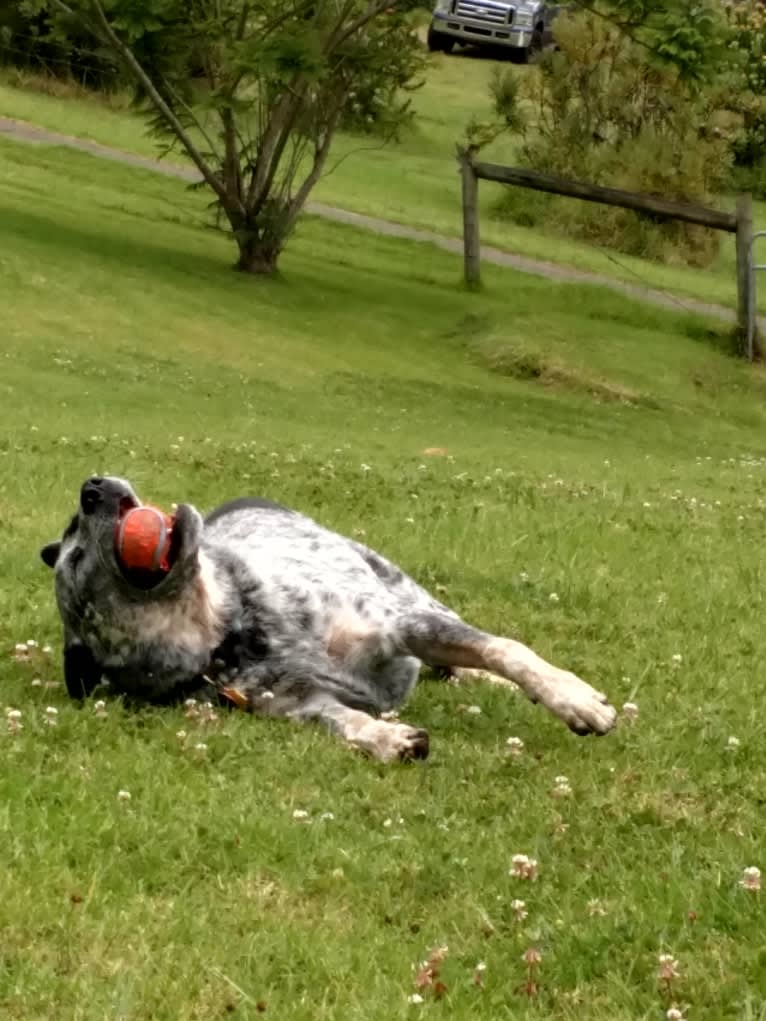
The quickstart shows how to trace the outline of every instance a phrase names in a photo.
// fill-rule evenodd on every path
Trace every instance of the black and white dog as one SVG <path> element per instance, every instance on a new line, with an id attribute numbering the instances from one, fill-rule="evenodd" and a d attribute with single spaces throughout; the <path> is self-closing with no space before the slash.
<path id="1" fill-rule="evenodd" d="M 327 530 L 301 514 L 262 499 L 244 499 L 228 503 L 204 518 L 189 504 L 177 507 L 168 572 L 158 578 L 124 570 L 115 555 L 114 536 L 120 516 L 140 504 L 131 486 L 122 479 L 93 477 L 82 485 L 79 508 L 60 540 L 43 547 L 42 560 L 55 570 L 56 597 L 64 626 L 64 667 L 67 690 L 73 698 L 85 698 L 104 679 L 119 693 L 150 702 L 223 697 L 258 714 L 322 722 L 350 744 L 383 761 L 425 757 L 428 753 L 428 733 L 386 716 L 406 701 L 423 664 L 463 677 L 483 677 L 494 683 L 519 686 L 530 700 L 541 703 L 577 733 L 605 734 L 613 727 L 617 715 L 604 696 L 574 675 L 549 664 L 524 645 L 472 628 L 386 559 L 361 544 Z"/>

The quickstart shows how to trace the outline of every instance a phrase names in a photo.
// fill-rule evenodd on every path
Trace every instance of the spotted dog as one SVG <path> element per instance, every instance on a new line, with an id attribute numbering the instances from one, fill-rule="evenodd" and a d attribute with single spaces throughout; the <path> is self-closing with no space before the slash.
<path id="1" fill-rule="evenodd" d="M 204 518 L 190 505 L 180 505 L 176 511 L 167 573 L 159 576 L 123 568 L 115 555 L 114 536 L 120 517 L 141 504 L 129 482 L 113 477 L 90 477 L 81 488 L 79 507 L 60 540 L 44 546 L 41 559 L 55 571 L 55 593 L 64 628 L 64 672 L 68 693 L 77 700 L 88 696 L 102 680 L 127 697 L 159 704 L 190 697 L 223 697 L 259 715 L 320 722 L 354 746 L 383 761 L 426 757 L 429 745 L 427 732 L 387 717 L 403 703 L 415 685 L 422 664 L 464 677 L 483 677 L 500 684 L 514 684 L 580 734 L 609 732 L 616 717 L 605 696 L 571 673 L 551 665 L 521 643 L 472 628 L 388 560 L 363 545 L 328 530 L 302 514 L 263 499 L 240 499 L 223 505 Z"/>

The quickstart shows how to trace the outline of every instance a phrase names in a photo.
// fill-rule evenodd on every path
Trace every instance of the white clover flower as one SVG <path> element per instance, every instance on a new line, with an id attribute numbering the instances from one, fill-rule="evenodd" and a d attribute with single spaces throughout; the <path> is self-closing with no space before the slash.
<path id="1" fill-rule="evenodd" d="M 672 662 L 676 665 L 680 665 L 684 659 L 680 653 L 676 653 L 671 656 Z"/>
<path id="2" fill-rule="evenodd" d="M 327 811 L 322 813 L 319 817 L 320 821 L 334 821 L 335 817 L 333 812 Z"/>
<path id="3" fill-rule="evenodd" d="M 6 716 L 8 728 L 8 732 L 11 734 L 17 734 L 23 729 L 23 725 L 21 722 L 22 714 L 20 710 L 9 708 L 6 711 Z"/>
<path id="4" fill-rule="evenodd" d="M 42 687 L 43 685 L 42 679 L 38 678 L 34 678 L 31 682 L 31 687 L 36 687 L 34 688 Z"/>
<path id="5" fill-rule="evenodd" d="M 297 821 L 303 821 L 309 819 L 309 812 L 305 810 L 301 809 L 295 809 L 292 814 L 293 819 Z"/>
<path id="6" fill-rule="evenodd" d="M 526 909 L 526 905 L 525 901 L 518 899 L 514 899 L 510 905 L 514 915 L 515 921 L 520 922 L 528 917 L 528 912 Z"/>
<path id="7" fill-rule="evenodd" d="M 549 596 L 549 601 L 553 603 L 558 603 L 560 600 L 558 595 L 556 592 L 552 592 Z"/>
<path id="8" fill-rule="evenodd" d="M 681 1010 L 675 1007 L 672 1007 L 667 1010 L 666 1015 L 667 1021 L 684 1021 L 684 1016 Z"/>
<path id="9" fill-rule="evenodd" d="M 639 713 L 639 708 L 637 704 L 633 702 L 627 702 L 623 704 L 622 709 L 623 714 L 628 721 L 634 722 L 638 719 Z"/>
<path id="10" fill-rule="evenodd" d="M 559 775 L 554 778 L 553 796 L 560 798 L 571 796 L 572 790 L 568 778 L 562 775 Z"/>
<path id="11" fill-rule="evenodd" d="M 466 707 L 465 712 L 472 715 L 478 715 L 482 714 L 482 710 L 480 706 L 476 705 L 470 705 Z"/>
<path id="12" fill-rule="evenodd" d="M 207 755 L 208 750 L 208 746 L 204 743 L 195 743 L 193 750 L 198 757 L 203 758 Z"/>
<path id="13" fill-rule="evenodd" d="M 424 1002 L 423 996 L 418 993 L 411 993 L 407 998 L 408 1003 L 416 1005 Z"/>
<path id="14" fill-rule="evenodd" d="M 523 740 L 516 736 L 507 738 L 506 745 L 511 755 L 515 757 L 520 757 L 523 752 L 525 746 Z"/>
<path id="15" fill-rule="evenodd" d="M 602 901 L 596 898 L 588 901 L 587 906 L 587 911 L 590 916 L 605 916 L 607 913 L 606 909 Z"/>
<path id="16" fill-rule="evenodd" d="M 515 877 L 527 880 L 535 880 L 537 875 L 537 870 L 538 864 L 536 860 L 531 858 L 524 854 L 515 854 L 512 859 L 512 867 L 509 874 Z"/>
<path id="17" fill-rule="evenodd" d="M 678 961 L 674 958 L 672 954 L 666 953 L 658 954 L 658 962 L 659 966 L 658 973 L 658 978 L 663 981 L 669 981 L 681 977 L 678 968 Z"/>
<path id="18" fill-rule="evenodd" d="M 736 751 L 740 746 L 741 743 L 738 737 L 732 735 L 728 737 L 727 744 L 727 749 L 731 751 Z"/>
<path id="19" fill-rule="evenodd" d="M 58 721 L 58 710 L 56 707 L 48 706 L 45 710 L 45 714 L 44 723 L 49 726 L 56 726 Z"/>
<path id="20" fill-rule="evenodd" d="M 753 892 L 759 892 L 761 888 L 761 871 L 758 867 L 753 866 L 744 868 L 739 884 L 744 889 Z"/>
<path id="21" fill-rule="evenodd" d="M 97 700 L 94 704 L 94 715 L 98 718 L 103 719 L 107 718 L 108 715 L 106 703 L 104 700 Z"/>
<path id="22" fill-rule="evenodd" d="M 117 796 L 118 800 L 122 802 L 127 802 L 131 800 L 131 795 L 129 791 L 122 789 L 118 791 Z"/>

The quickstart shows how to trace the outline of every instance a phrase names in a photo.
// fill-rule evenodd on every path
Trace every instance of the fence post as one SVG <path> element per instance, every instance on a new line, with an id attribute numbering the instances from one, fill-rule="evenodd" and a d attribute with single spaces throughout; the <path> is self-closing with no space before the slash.
<path id="1" fill-rule="evenodd" d="M 751 194 L 743 194 L 738 197 L 736 212 L 737 219 L 736 242 L 737 288 L 738 297 L 737 308 L 737 334 L 749 360 L 753 361 L 756 341 L 755 334 L 755 308 L 752 260 L 753 224 L 752 199 Z"/>
<path id="2" fill-rule="evenodd" d="M 480 285 L 480 244 L 478 198 L 478 178 L 473 166 L 470 150 L 460 149 L 458 156 L 461 170 L 462 186 L 464 261 L 464 279 L 467 287 L 474 289 Z"/>

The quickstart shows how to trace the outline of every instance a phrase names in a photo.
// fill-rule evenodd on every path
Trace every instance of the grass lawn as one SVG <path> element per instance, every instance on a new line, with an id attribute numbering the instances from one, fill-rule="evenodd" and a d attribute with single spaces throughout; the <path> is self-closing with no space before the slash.
<path id="1" fill-rule="evenodd" d="M 458 54 L 432 56 L 425 86 L 412 95 L 417 120 L 399 143 L 382 147 L 378 141 L 341 135 L 336 142 L 327 173 L 311 196 L 316 199 L 361 213 L 457 236 L 461 234 L 460 185 L 453 152 L 471 116 L 486 120 L 490 115 L 488 85 L 495 61 Z M 483 181 L 479 193 L 483 211 L 481 230 L 483 242 L 527 256 L 570 265 L 604 275 L 734 307 L 736 300 L 735 250 L 733 236 L 723 235 L 720 254 L 713 266 L 706 270 L 663 265 L 526 228 L 493 218 L 492 208 L 502 187 Z M 153 157 L 158 152 L 154 140 L 147 136 L 144 122 L 127 109 L 124 97 L 115 98 L 110 106 L 97 99 L 45 95 L 36 90 L 13 87 L 7 82 L 19 80 L 7 75 L 0 82 L 0 108 L 6 116 L 17 117 L 54 130 Z M 486 152 L 486 158 L 498 162 L 513 162 L 514 141 L 505 138 Z M 756 226 L 766 227 L 766 204 L 756 204 Z M 519 68 L 521 74 L 536 74 L 534 67 Z M 726 198 L 721 204 L 733 207 L 733 200 Z M 766 312 L 766 295 L 759 304 Z"/>
<path id="2" fill-rule="evenodd" d="M 3 1018 L 151 1021 L 257 1017 L 383 1021 L 400 1018 L 661 1019 L 674 1003 L 693 1021 L 766 1018 L 763 896 L 739 887 L 744 867 L 765 866 L 762 833 L 764 766 L 759 696 L 766 641 L 759 550 L 766 493 L 766 385 L 762 371 L 732 360 L 709 325 L 584 287 L 563 286 L 489 267 L 485 294 L 467 294 L 458 287 L 460 261 L 438 251 L 306 219 L 275 281 L 248 279 L 231 272 L 232 245 L 199 225 L 204 200 L 170 180 L 66 151 L 1 143 L 0 148 L 0 274 L 5 327 L 0 354 L 0 673 L 4 707 L 21 710 L 22 731 L 0 727 L 0 821 L 4 866 L 0 874 L 0 1007 Z M 39 547 L 64 527 L 83 477 L 94 471 L 126 475 L 146 497 L 165 506 L 184 498 L 203 508 L 247 491 L 278 498 L 381 549 L 477 624 L 519 637 L 608 690 L 616 704 L 637 702 L 640 716 L 601 741 L 577 739 L 538 708 L 502 691 L 423 682 L 402 717 L 431 731 L 432 758 L 412 766 L 382 767 L 358 757 L 322 732 L 230 714 L 203 725 L 174 710 L 128 712 L 112 700 L 105 715 L 69 704 L 60 682 L 61 633 Z M 418 962 L 445 943 L 444 997 L 410 1005 Z M 517 852 L 540 862 L 535 882 L 508 875 Z M 525 992 L 524 952 L 540 951 L 536 995 Z M 29 638 L 53 649 L 19 663 L 11 651 Z M 658 980 L 661 953 L 676 957 L 680 978 Z M 554 797 L 554 780 L 569 778 L 571 796 Z M 512 735 L 525 743 L 517 758 L 505 743 Z M 46 726 L 46 706 L 58 709 L 57 726 Z"/>

